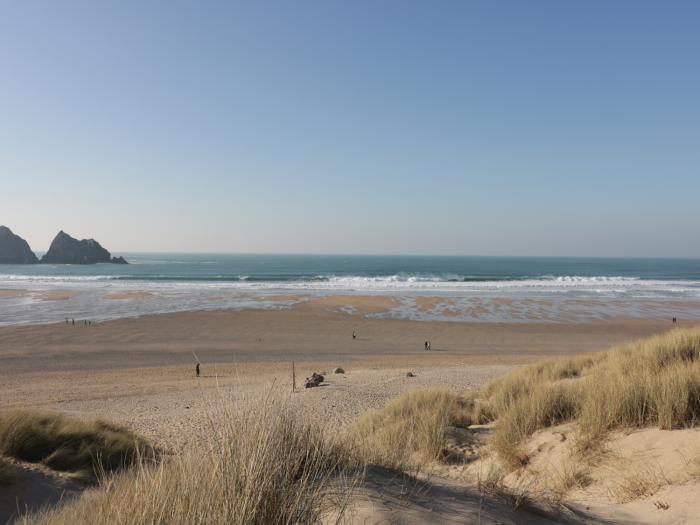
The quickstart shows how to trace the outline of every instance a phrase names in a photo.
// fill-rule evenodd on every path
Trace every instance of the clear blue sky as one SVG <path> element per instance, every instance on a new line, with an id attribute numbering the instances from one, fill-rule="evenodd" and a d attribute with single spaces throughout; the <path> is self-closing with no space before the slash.
<path id="1" fill-rule="evenodd" d="M 60 227 L 77 236 L 94 236 L 112 251 L 164 251 L 671 256 L 700 257 L 700 2 L 593 1 L 429 2 L 384 1 L 252 2 L 27 2 L 17 0 L 0 6 L 0 221 L 27 238 L 34 249 L 45 249 Z"/>

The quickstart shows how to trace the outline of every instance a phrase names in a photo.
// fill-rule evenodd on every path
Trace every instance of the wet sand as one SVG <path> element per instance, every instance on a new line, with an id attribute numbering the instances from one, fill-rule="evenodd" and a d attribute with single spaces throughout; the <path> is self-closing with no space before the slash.
<path id="1" fill-rule="evenodd" d="M 77 319 L 75 327 L 62 321 L 54 324 L 0 327 L 0 376 L 42 372 L 107 370 L 121 368 L 164 367 L 194 364 L 193 351 L 202 363 L 242 363 L 308 361 L 325 362 L 381 361 L 409 363 L 452 364 L 461 362 L 489 364 L 497 363 L 520 364 L 548 356 L 574 354 L 604 349 L 613 344 L 639 338 L 671 328 L 669 321 L 623 320 L 587 323 L 483 323 L 397 320 L 367 318 L 359 308 L 353 315 L 337 312 L 335 303 L 326 300 L 303 303 L 289 309 L 193 312 L 147 316 L 85 325 Z M 422 349 L 425 340 L 431 340 L 433 351 L 428 354 Z M 350 337 L 354 330 L 359 335 L 355 341 Z"/>

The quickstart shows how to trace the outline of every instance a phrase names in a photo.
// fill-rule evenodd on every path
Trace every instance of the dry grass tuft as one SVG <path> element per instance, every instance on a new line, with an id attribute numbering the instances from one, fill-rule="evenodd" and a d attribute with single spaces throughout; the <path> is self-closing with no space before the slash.
<path id="1" fill-rule="evenodd" d="M 159 463 L 140 463 L 132 470 L 105 481 L 99 489 L 85 494 L 79 501 L 25 520 L 24 524 L 69 525 L 77 523 L 130 525 L 249 524 L 268 524 L 317 523 L 325 513 L 332 511 L 341 517 L 352 487 L 343 474 L 343 459 L 335 446 L 326 442 L 317 427 L 306 426 L 281 406 L 266 400 L 263 405 L 239 415 L 228 414 L 211 421 L 208 444 L 170 457 Z"/>
<path id="2" fill-rule="evenodd" d="M 660 468 L 656 468 L 649 466 L 641 470 L 627 471 L 618 473 L 614 479 L 614 483 L 610 490 L 611 494 L 618 503 L 624 503 L 651 496 L 657 492 L 663 487 L 671 483 L 663 474 Z"/>
<path id="3" fill-rule="evenodd" d="M 545 503 L 542 495 L 535 496 L 532 491 L 527 481 L 522 480 L 514 486 L 506 483 L 505 479 L 507 472 L 499 465 L 491 463 L 485 472 L 479 471 L 474 484 L 479 492 L 483 495 L 510 505 L 515 510 L 523 508 L 528 508 L 532 510 L 539 509 L 535 502 Z"/>
<path id="4" fill-rule="evenodd" d="M 565 498 L 570 491 L 578 489 L 582 489 L 590 485 L 592 481 L 588 469 L 584 466 L 575 462 L 565 462 L 560 469 L 554 471 L 552 480 L 553 484 L 550 489 L 551 499 L 560 503 Z"/>
<path id="5" fill-rule="evenodd" d="M 9 410 L 0 413 L 0 454 L 29 462 L 42 463 L 56 470 L 75 472 L 92 477 L 101 472 L 114 470 L 132 464 L 141 456 L 153 457 L 154 452 L 147 442 L 123 427 L 101 421 L 85 421 L 67 417 L 58 413 L 27 410 Z"/>

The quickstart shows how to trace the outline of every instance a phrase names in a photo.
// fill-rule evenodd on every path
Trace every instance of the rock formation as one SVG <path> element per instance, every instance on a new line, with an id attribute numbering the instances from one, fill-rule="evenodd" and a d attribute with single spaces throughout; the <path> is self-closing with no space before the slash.
<path id="1" fill-rule="evenodd" d="M 6 226 L 0 226 L 0 264 L 31 264 L 39 262 L 36 256 L 31 250 L 27 242 L 23 239 L 15 234 Z"/>
<path id="2" fill-rule="evenodd" d="M 41 263 L 64 264 L 84 264 L 105 263 L 128 264 L 126 260 L 122 257 L 117 257 L 113 258 L 109 252 L 93 239 L 89 239 L 77 240 L 64 232 L 60 231 L 52 242 L 48 252 L 41 259 Z"/>

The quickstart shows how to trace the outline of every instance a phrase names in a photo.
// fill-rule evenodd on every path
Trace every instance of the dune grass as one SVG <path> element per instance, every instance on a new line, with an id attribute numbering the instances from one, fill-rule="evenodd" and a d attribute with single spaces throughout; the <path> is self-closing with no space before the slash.
<path id="1" fill-rule="evenodd" d="M 475 405 L 474 401 L 457 395 L 446 390 L 420 390 L 409 392 L 395 399 L 382 409 L 370 411 L 360 417 L 351 435 L 353 453 L 365 463 L 400 470 L 410 470 L 441 458 L 445 450 L 447 431 L 449 426 L 460 426 L 465 427 L 481 421 L 484 417 L 480 405 Z"/>
<path id="2" fill-rule="evenodd" d="M 86 421 L 68 417 L 59 413 L 28 410 L 7 410 L 0 413 L 0 454 L 27 462 L 41 463 L 56 470 L 76 473 L 93 479 L 101 472 L 110 471 L 133 464 L 139 457 L 153 457 L 155 451 L 146 441 L 121 426 L 98 420 Z"/>
<path id="3" fill-rule="evenodd" d="M 265 406 L 258 406 L 241 414 L 228 411 L 210 419 L 210 424 L 203 431 L 208 438 L 206 443 L 188 450 L 178 452 L 158 463 L 140 462 L 131 470 L 105 480 L 99 489 L 85 494 L 79 501 L 25 519 L 24 524 L 69 525 L 78 523 L 146 525 L 165 524 L 270 524 L 317 523 L 328 511 L 341 518 L 352 487 L 352 476 L 346 474 L 343 456 L 336 446 L 326 440 L 318 427 L 305 425 L 291 413 L 276 405 L 266 402 Z"/>
<path id="4" fill-rule="evenodd" d="M 554 360 L 521 369 L 490 385 L 483 394 L 498 421 L 493 441 L 494 448 L 508 465 L 516 467 L 528 462 L 521 447 L 524 441 L 537 430 L 568 421 L 577 422 L 580 436 L 579 446 L 584 450 L 610 430 L 637 427 L 655 426 L 661 429 L 695 426 L 700 420 L 700 329 L 678 330 L 589 356 L 574 359 Z"/>

